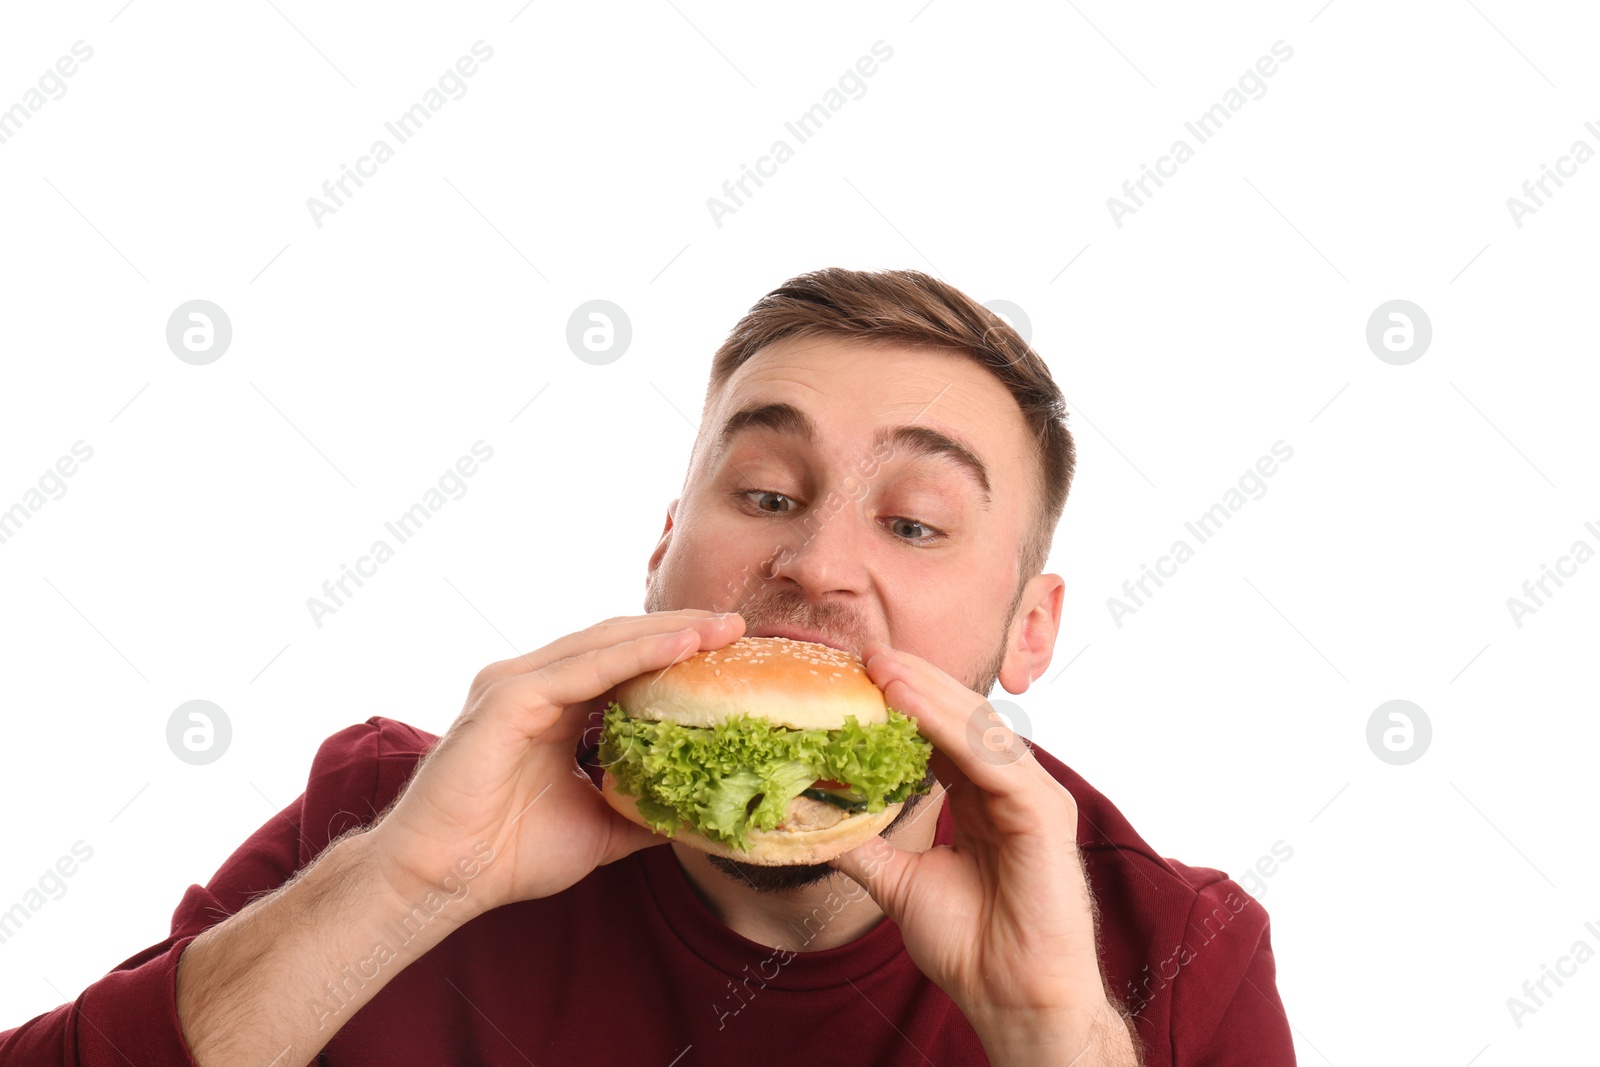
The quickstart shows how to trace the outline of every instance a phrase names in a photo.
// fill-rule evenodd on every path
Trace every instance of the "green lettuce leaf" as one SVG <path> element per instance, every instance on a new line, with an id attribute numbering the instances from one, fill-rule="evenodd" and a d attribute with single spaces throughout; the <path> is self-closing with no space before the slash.
<path id="1" fill-rule="evenodd" d="M 866 800 L 866 811 L 876 813 L 921 791 L 932 747 L 905 715 L 890 708 L 886 723 L 863 726 L 851 715 L 838 730 L 795 730 L 773 726 L 763 719 L 740 715 L 712 728 L 630 718 L 614 701 L 606 709 L 599 753 L 600 762 L 611 771 L 621 792 L 637 799 L 640 813 L 655 830 L 672 835 L 683 822 L 704 836 L 742 850 L 748 848 L 750 829 L 771 830 L 782 820 L 791 800 L 818 779 L 844 782 Z"/>

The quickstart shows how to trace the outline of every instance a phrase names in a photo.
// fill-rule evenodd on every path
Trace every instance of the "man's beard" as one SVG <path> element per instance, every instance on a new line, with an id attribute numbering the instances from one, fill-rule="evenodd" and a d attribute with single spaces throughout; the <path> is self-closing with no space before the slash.
<path id="1" fill-rule="evenodd" d="M 847 607 L 830 601 L 814 605 L 797 591 L 781 590 L 743 604 L 737 609 L 746 620 L 746 633 L 761 626 L 783 624 L 818 632 L 848 648 L 859 650 L 866 637 L 857 615 Z M 839 872 L 827 864 L 772 866 L 748 864 L 708 854 L 710 864 L 736 882 L 741 882 L 760 893 L 788 892 L 815 886 Z M 1022 589 L 1020 583 L 1002 627 L 999 642 L 976 678 L 961 680 L 968 688 L 987 697 L 997 681 L 1006 654 L 1006 634 L 1020 604 Z M 918 792 L 909 797 L 893 821 L 880 834 L 887 838 L 910 819 L 928 794 Z M 666 609 L 654 583 L 647 591 L 647 611 Z M 919 788 L 930 789 L 936 778 L 930 767 Z"/>

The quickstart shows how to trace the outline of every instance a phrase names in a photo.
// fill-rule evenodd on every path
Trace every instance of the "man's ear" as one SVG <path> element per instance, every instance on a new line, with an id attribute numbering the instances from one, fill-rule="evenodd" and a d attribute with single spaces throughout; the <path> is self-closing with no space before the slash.
<path id="1" fill-rule="evenodd" d="M 1009 628 L 1007 650 L 999 676 L 1000 683 L 1007 692 L 1017 694 L 1024 692 L 1049 666 L 1058 632 L 1064 595 L 1064 581 L 1059 575 L 1046 573 L 1035 576 L 1025 584 L 1018 611 Z"/>
<path id="2" fill-rule="evenodd" d="M 680 500 L 675 497 L 668 505 L 663 530 L 657 545 L 648 559 L 646 582 L 647 588 L 659 566 L 669 546 L 671 533 L 673 527 L 675 512 Z"/>

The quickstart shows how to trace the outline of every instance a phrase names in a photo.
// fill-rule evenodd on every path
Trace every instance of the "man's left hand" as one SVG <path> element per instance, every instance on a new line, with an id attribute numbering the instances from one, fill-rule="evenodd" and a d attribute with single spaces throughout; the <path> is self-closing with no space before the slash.
<path id="1" fill-rule="evenodd" d="M 1139 1060 L 1128 1025 L 1107 996 L 1096 950 L 1094 909 L 1077 843 L 1078 810 L 1073 796 L 1040 765 L 984 698 L 918 656 L 872 641 L 861 651 L 870 679 L 884 691 L 887 705 L 912 717 L 936 749 L 931 763 L 955 818 L 953 844 L 918 852 L 901 850 L 879 837 L 834 860 L 832 865 L 861 884 L 899 927 L 909 955 L 924 974 L 948 994 L 975 1027 L 992 1063 L 1072 1064 L 1076 1067 L 1137 1067 Z"/>

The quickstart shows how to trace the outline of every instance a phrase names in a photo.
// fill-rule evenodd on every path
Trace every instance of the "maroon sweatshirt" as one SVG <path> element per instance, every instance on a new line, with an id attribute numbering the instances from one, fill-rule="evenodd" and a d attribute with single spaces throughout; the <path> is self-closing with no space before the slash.
<path id="1" fill-rule="evenodd" d="M 746 939 L 719 922 L 696 896 L 669 847 L 637 851 L 552 897 L 504 906 L 470 921 L 391 979 L 331 1040 L 315 1063 L 333 1067 L 458 1064 L 650 1064 L 666 1067 L 743 1063 L 985 1065 L 979 1038 L 956 1006 L 907 957 L 897 925 L 886 920 L 852 943 L 820 951 L 783 952 Z M 1035 744 L 1038 761 L 1075 797 L 1079 810 L 1078 838 L 1100 914 L 1101 956 L 1111 987 L 1135 1016 L 1148 1067 L 1284 1067 L 1295 1063 L 1288 1024 L 1278 997 L 1267 913 L 1220 871 L 1186 866 L 1155 854 L 1100 792 Z M 0 1035 L 0 1065 L 38 1067 L 193 1067 L 175 1010 L 175 966 L 193 937 L 286 880 L 350 827 L 368 823 L 397 795 L 436 736 L 387 718 L 375 717 L 327 738 L 314 758 L 305 793 L 242 843 L 206 886 L 190 885 L 174 913 L 170 937 L 119 965 L 70 1003 Z M 304 1011 L 337 1024 L 341 997 L 378 974 L 390 948 L 415 933 L 394 925 L 391 944 L 347 968 L 341 985 L 304 993 Z M 952 813 L 946 804 L 939 817 L 935 845 L 952 842 Z M 827 921 L 826 907 L 795 934 L 797 946 Z M 590 748 L 579 755 L 592 777 L 600 776 Z"/>

